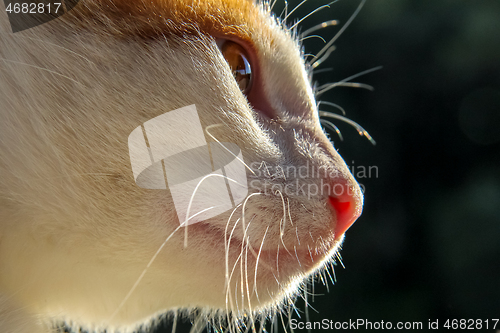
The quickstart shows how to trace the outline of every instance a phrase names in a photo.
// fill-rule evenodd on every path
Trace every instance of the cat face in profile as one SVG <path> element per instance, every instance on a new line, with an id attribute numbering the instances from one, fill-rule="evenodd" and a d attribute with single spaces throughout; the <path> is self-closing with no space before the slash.
<path id="1" fill-rule="evenodd" d="M 230 328 L 236 318 L 268 313 L 295 296 L 303 280 L 333 260 L 346 230 L 362 212 L 361 190 L 321 128 L 313 87 L 296 38 L 273 18 L 265 5 L 244 0 L 155 1 L 82 0 L 70 13 L 41 26 L 14 34 L 10 30 L 5 12 L 0 18 L 0 261 L 0 327 L 17 328 L 21 332 L 41 332 L 52 321 L 64 321 L 76 327 L 129 331 L 168 311 L 199 309 L 204 316 L 227 316 Z M 241 149 L 248 185 L 248 196 L 232 210 L 188 226 L 182 226 L 174 207 L 171 191 L 145 189 L 136 185 L 129 155 L 128 138 L 132 131 L 151 119 L 189 105 L 195 105 L 207 142 L 232 142 Z M 171 144 L 179 146 L 193 134 L 172 138 Z"/>

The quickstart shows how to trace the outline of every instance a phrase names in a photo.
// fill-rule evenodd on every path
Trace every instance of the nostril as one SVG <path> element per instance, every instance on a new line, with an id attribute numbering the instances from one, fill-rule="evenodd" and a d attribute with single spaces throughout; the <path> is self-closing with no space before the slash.
<path id="1" fill-rule="evenodd" d="M 336 238 L 345 233 L 356 220 L 360 214 L 358 207 L 357 209 L 356 197 L 351 195 L 344 195 L 339 197 L 329 196 L 329 201 L 332 206 L 336 212 L 336 223 L 335 227 L 334 232 Z"/>

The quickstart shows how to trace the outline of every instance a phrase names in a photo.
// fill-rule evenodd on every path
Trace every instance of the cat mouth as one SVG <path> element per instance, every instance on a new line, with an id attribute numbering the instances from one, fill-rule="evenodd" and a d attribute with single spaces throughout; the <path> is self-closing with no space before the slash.
<path id="1" fill-rule="evenodd" d="M 263 266 L 269 271 L 279 275 L 285 273 L 290 275 L 298 273 L 308 275 L 322 266 L 325 262 L 329 262 L 339 249 L 341 242 L 342 244 L 343 237 L 338 239 L 322 240 L 322 245 L 314 247 L 312 246 L 304 246 L 289 248 L 282 247 L 275 250 L 267 250 L 260 254 L 260 261 L 259 265 Z"/>
<path id="2" fill-rule="evenodd" d="M 263 237 L 251 239 L 246 233 L 251 234 L 244 226 L 236 225 L 227 225 L 225 229 L 208 221 L 205 221 L 188 226 L 189 239 L 193 237 L 197 238 L 202 236 L 212 249 L 224 255 L 224 260 L 231 262 L 242 260 L 247 264 L 269 272 L 276 276 L 284 274 L 308 274 L 327 262 L 337 253 L 344 238 L 344 233 L 354 222 L 360 214 L 358 204 L 350 197 L 329 196 L 325 198 L 326 204 L 332 212 L 330 220 L 325 222 L 322 228 L 299 236 L 296 227 L 288 227 L 283 234 L 272 233 L 267 230 Z"/>
<path id="3" fill-rule="evenodd" d="M 227 300 L 231 298 L 242 307 L 256 309 L 267 306 L 288 296 L 293 297 L 297 287 L 308 277 L 328 269 L 330 264 L 334 262 L 344 238 L 344 233 L 357 216 L 353 213 L 359 204 L 355 201 L 336 196 L 323 198 L 324 207 L 323 216 L 327 219 L 322 221 L 318 219 L 313 223 L 302 219 L 303 224 L 315 224 L 316 228 L 296 229 L 300 222 L 294 219 L 293 226 L 288 220 L 281 235 L 278 221 L 274 220 L 273 229 L 264 227 L 265 233 L 255 235 L 256 229 L 262 229 L 263 221 L 250 221 L 253 217 L 248 215 L 245 223 L 221 224 L 221 219 L 204 221 L 187 226 L 188 240 L 187 251 L 191 248 L 197 253 L 203 252 L 207 254 L 197 257 L 209 262 L 198 262 L 198 264 L 214 270 L 224 279 L 215 286 L 223 291 L 223 298 L 220 304 L 227 304 Z M 181 228 L 179 234 L 180 238 L 185 230 Z M 232 221 L 238 219 L 233 216 Z"/>

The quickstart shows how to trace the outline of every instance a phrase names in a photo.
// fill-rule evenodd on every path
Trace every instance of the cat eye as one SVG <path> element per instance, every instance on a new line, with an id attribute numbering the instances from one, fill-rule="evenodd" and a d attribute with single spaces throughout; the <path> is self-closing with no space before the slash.
<path id="1" fill-rule="evenodd" d="M 238 44 L 229 40 L 225 40 L 220 47 L 221 51 L 223 55 L 230 67 L 232 71 L 233 75 L 241 90 L 244 94 L 248 93 L 251 87 L 252 83 L 252 70 L 249 58 L 245 50 Z"/>
<path id="2" fill-rule="evenodd" d="M 263 77 L 259 62 L 258 53 L 250 41 L 233 38 L 232 40 L 225 37 L 215 39 L 216 43 L 229 66 L 240 89 L 246 96 L 249 106 L 254 110 L 256 114 L 271 119 L 275 118 L 276 114 L 271 104 L 270 104 L 263 86 Z"/>

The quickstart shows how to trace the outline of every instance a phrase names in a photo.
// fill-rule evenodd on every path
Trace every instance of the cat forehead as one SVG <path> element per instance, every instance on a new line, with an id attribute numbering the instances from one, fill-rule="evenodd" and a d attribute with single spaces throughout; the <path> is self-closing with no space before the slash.
<path id="1" fill-rule="evenodd" d="M 66 21 L 81 28 L 99 30 L 104 29 L 107 33 L 121 37 L 158 38 L 156 37 L 166 38 L 170 35 L 209 34 L 216 36 L 231 36 L 240 38 L 244 40 L 251 40 L 255 32 L 266 35 L 265 27 L 269 25 L 269 15 L 263 15 L 263 10 L 252 0 L 150 0 L 146 1 L 136 0 L 82 0 L 79 5 L 62 18 Z"/>

